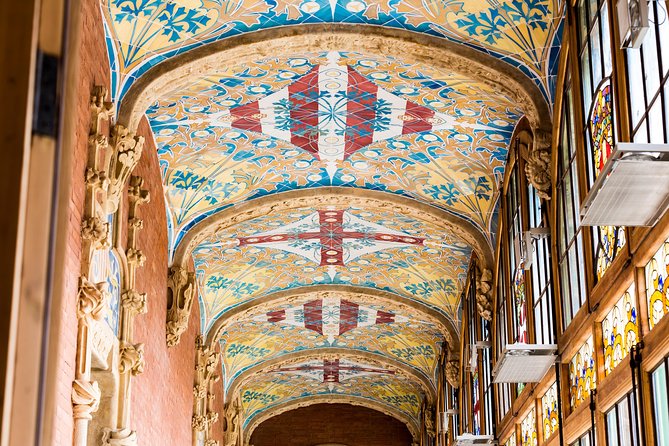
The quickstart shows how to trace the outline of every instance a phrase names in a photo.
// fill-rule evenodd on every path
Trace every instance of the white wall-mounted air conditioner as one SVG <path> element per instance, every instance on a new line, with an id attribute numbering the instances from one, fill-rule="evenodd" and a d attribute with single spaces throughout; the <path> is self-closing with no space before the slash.
<path id="1" fill-rule="evenodd" d="M 669 206 L 669 145 L 660 144 L 617 143 L 609 159 L 582 204 L 580 212 L 582 225 L 591 226 L 652 226 L 659 220 Z"/>
<path id="2" fill-rule="evenodd" d="M 457 437 L 455 442 L 455 446 L 462 446 L 485 445 L 497 445 L 498 443 L 494 438 L 494 436 L 488 435 L 475 435 L 467 433 Z"/>
<path id="3" fill-rule="evenodd" d="M 643 42 L 645 36 L 649 28 L 648 5 L 648 0 L 618 0 L 616 6 L 618 18 L 618 28 L 622 48 L 639 48 Z"/>
<path id="4" fill-rule="evenodd" d="M 521 383 L 538 382 L 543 378 L 550 367 L 555 363 L 557 346 L 554 344 L 535 344 L 516 343 L 506 345 L 494 368 L 493 373 L 495 383 Z"/>

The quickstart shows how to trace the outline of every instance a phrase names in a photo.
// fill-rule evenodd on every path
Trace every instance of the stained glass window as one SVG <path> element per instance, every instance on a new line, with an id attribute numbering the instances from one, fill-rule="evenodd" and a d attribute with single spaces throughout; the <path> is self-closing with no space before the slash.
<path id="1" fill-rule="evenodd" d="M 570 362 L 569 369 L 570 391 L 570 404 L 572 408 L 575 408 L 588 398 L 591 390 L 596 389 L 596 371 L 592 335 L 582 346 Z"/>
<path id="2" fill-rule="evenodd" d="M 628 289 L 614 306 L 601 323 L 604 354 L 604 364 L 605 374 L 608 376 L 613 370 L 628 354 L 632 346 L 635 345 L 638 339 L 638 326 L 634 284 L 632 283 Z"/>
<path id="3" fill-rule="evenodd" d="M 614 143 L 613 138 L 613 113 L 612 88 L 610 78 L 604 78 L 594 95 L 590 113 L 589 125 L 594 179 L 600 174 L 610 157 Z M 625 232 L 623 228 L 610 226 L 596 228 L 592 233 L 597 237 L 594 241 L 596 248 L 595 256 L 596 260 L 596 274 L 598 281 L 604 275 L 620 250 L 625 244 Z"/>
<path id="4" fill-rule="evenodd" d="M 522 260 L 518 265 L 515 272 L 513 285 L 515 298 L 517 325 L 517 342 L 525 343 L 529 343 L 529 339 L 527 327 L 527 310 L 526 299 L 525 276 L 524 262 Z"/>
<path id="5" fill-rule="evenodd" d="M 669 238 L 661 246 L 645 267 L 646 289 L 649 320 L 649 324 L 651 329 L 669 312 L 669 293 L 667 280 L 669 276 Z"/>
<path id="6" fill-rule="evenodd" d="M 521 446 L 535 446 L 538 444 L 536 426 L 536 422 L 535 409 L 532 409 L 528 415 L 522 420 L 521 425 Z"/>
<path id="7" fill-rule="evenodd" d="M 605 78 L 594 95 L 590 113 L 589 127 L 593 154 L 593 159 L 596 177 L 603 169 L 611 155 L 613 143 L 612 103 L 610 78 Z"/>
<path id="8" fill-rule="evenodd" d="M 557 383 L 554 383 L 541 398 L 542 414 L 543 436 L 544 441 L 548 439 L 551 435 L 557 431 L 559 423 L 558 408 L 558 400 Z"/>

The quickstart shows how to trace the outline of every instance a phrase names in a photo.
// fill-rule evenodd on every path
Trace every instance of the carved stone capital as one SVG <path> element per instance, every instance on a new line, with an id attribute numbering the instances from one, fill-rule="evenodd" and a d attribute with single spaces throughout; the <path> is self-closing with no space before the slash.
<path id="1" fill-rule="evenodd" d="M 119 201 L 126 183 L 132 172 L 139 161 L 142 152 L 144 141 L 143 137 L 137 136 L 125 127 L 121 125 L 115 125 L 112 131 L 111 148 L 111 152 L 108 158 L 106 170 L 110 180 L 107 199 L 107 213 L 115 212 L 118 208 Z"/>
<path id="2" fill-rule="evenodd" d="M 528 180 L 536 190 L 539 196 L 544 199 L 549 200 L 551 191 L 551 157 L 552 135 L 549 131 L 535 130 L 534 135 L 533 149 L 529 152 L 525 169 Z"/>
<path id="3" fill-rule="evenodd" d="M 100 401 L 101 393 L 97 382 L 93 381 L 75 380 L 73 383 L 71 396 L 73 407 L 73 415 L 75 419 L 92 419 L 92 413 L 96 412 L 98 409 Z"/>
<path id="4" fill-rule="evenodd" d="M 136 344 L 124 343 L 120 350 L 119 368 L 120 374 L 130 373 L 134 376 L 141 374 L 143 372 L 145 363 L 144 360 L 144 344 L 140 343 Z"/>
<path id="5" fill-rule="evenodd" d="M 108 238 L 109 228 L 109 224 L 98 217 L 90 217 L 82 220 L 81 233 L 82 239 L 89 241 L 94 249 L 104 249 L 109 248 Z"/>
<path id="6" fill-rule="evenodd" d="M 206 439 L 204 446 L 219 446 L 219 442 L 215 440 L 209 439 L 207 441 Z"/>
<path id="7" fill-rule="evenodd" d="M 108 429 L 104 431 L 102 439 L 102 446 L 137 446 L 137 436 L 136 432 L 128 429 L 118 430 L 110 430 Z"/>
<path id="8" fill-rule="evenodd" d="M 178 344 L 181 336 L 185 332 L 188 327 L 189 318 L 193 301 L 195 288 L 195 274 L 179 266 L 170 267 L 167 285 L 168 286 L 167 301 L 167 330 L 166 334 L 168 347 L 172 347 Z"/>
<path id="9" fill-rule="evenodd" d="M 492 286 L 491 284 L 492 280 L 492 273 L 488 268 L 481 271 L 477 271 L 476 286 L 476 298 L 477 308 L 480 316 L 487 320 L 492 321 L 492 292 L 491 294 Z"/>
<path id="10" fill-rule="evenodd" d="M 144 314 L 147 312 L 146 299 L 146 293 L 140 293 L 133 289 L 131 289 L 124 292 L 121 299 L 121 305 L 131 313 L 135 315 L 140 314 Z"/>
<path id="11" fill-rule="evenodd" d="M 77 311 L 78 318 L 87 321 L 90 319 L 98 321 L 103 319 L 108 309 L 107 301 L 109 301 L 110 295 L 107 290 L 108 284 L 104 282 L 94 284 L 85 277 L 81 276 L 80 281 L 78 294 Z"/>
<path id="12" fill-rule="evenodd" d="M 459 388 L 460 368 L 459 360 L 454 360 L 452 361 L 446 361 L 444 370 L 445 376 L 449 384 L 454 388 Z"/>

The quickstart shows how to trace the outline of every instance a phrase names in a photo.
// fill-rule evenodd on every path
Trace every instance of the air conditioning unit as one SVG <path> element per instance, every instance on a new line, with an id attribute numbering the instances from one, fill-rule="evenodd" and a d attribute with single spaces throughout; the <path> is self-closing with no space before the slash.
<path id="1" fill-rule="evenodd" d="M 590 190 L 581 207 L 581 224 L 588 226 L 652 226 L 659 220 L 669 206 L 669 145 L 660 144 L 617 143 L 609 159 Z"/>
<path id="2" fill-rule="evenodd" d="M 640 47 L 649 28 L 648 5 L 648 0 L 618 0 L 616 6 L 618 18 L 619 30 L 619 34 L 622 48 L 632 48 L 636 49 Z"/>
<path id="3" fill-rule="evenodd" d="M 488 435 L 475 435 L 467 433 L 457 437 L 455 442 L 455 446 L 462 446 L 485 445 L 497 445 L 498 443 L 494 438 L 494 436 Z"/>
<path id="4" fill-rule="evenodd" d="M 555 363 L 557 347 L 555 344 L 536 344 L 514 343 L 506 346 L 498 360 L 493 371 L 494 383 L 521 383 L 538 382 L 543 378 L 550 367 Z"/>

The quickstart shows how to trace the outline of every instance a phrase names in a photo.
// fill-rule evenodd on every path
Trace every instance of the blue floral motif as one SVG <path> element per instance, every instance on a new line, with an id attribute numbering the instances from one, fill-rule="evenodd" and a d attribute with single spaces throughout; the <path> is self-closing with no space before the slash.
<path id="1" fill-rule="evenodd" d="M 208 24 L 210 18 L 196 10 L 192 9 L 188 9 L 182 6 L 177 7 L 175 3 L 169 2 L 165 7 L 161 14 L 158 16 L 158 20 L 164 24 L 163 35 L 170 36 L 168 41 L 175 42 L 181 39 L 184 31 L 191 34 L 197 33 L 200 29 Z"/>

